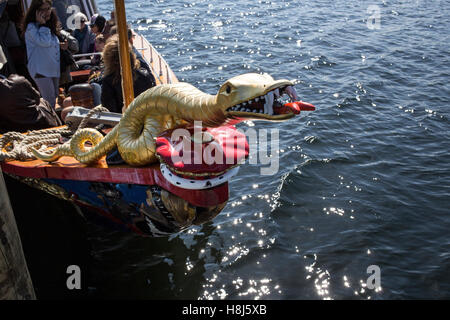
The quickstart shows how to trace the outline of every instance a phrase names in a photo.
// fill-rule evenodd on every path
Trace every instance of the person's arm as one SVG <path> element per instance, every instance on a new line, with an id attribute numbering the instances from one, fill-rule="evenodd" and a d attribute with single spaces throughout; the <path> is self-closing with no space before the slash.
<path id="1" fill-rule="evenodd" d="M 147 88 L 150 88 L 156 86 L 156 81 L 152 73 L 145 69 L 144 70 L 140 69 L 143 71 L 146 71 L 144 72 L 143 72 L 145 76 L 145 84 Z"/>
<path id="2" fill-rule="evenodd" d="M 79 50 L 79 44 L 77 39 L 71 35 L 69 34 L 67 38 L 68 40 L 69 46 L 69 50 L 70 50 L 72 54 L 76 54 Z"/>
<path id="3" fill-rule="evenodd" d="M 134 82 L 134 91 L 135 97 L 136 97 L 143 92 L 152 87 L 156 85 L 155 82 L 153 75 L 143 68 L 141 66 L 141 68 L 135 71 L 137 75 L 137 76 Z"/>
<path id="4" fill-rule="evenodd" d="M 25 35 L 25 39 L 27 43 L 32 43 L 37 46 L 45 47 L 49 47 L 53 45 L 54 44 L 51 33 L 50 29 L 48 27 L 42 26 L 38 28 L 34 23 L 29 23 L 26 30 Z"/>
<path id="5" fill-rule="evenodd" d="M 103 79 L 101 87 L 102 88 L 101 97 L 101 102 L 102 106 L 106 108 L 112 112 L 116 112 L 120 113 L 121 107 L 119 107 L 117 102 L 115 98 L 115 90 L 108 81 L 104 81 L 107 79 Z"/>
<path id="6" fill-rule="evenodd" d="M 89 29 L 88 31 L 88 35 L 87 35 L 89 38 L 89 52 L 94 52 L 95 50 L 95 43 L 96 35 L 92 32 L 93 31 Z"/>

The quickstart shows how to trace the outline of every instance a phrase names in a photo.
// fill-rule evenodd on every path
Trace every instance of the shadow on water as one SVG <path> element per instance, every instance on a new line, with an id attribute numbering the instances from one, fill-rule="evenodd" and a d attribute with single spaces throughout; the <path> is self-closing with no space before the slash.
<path id="1" fill-rule="evenodd" d="M 215 228 L 207 224 L 201 228 L 201 233 L 195 233 L 191 236 L 183 237 L 179 235 L 174 235 L 170 237 L 152 238 L 143 237 L 129 233 L 118 232 L 103 229 L 98 225 L 90 224 L 91 234 L 90 241 L 92 245 L 93 259 L 93 271 L 91 276 L 89 297 L 93 299 L 117 298 L 126 299 L 192 299 L 192 297 L 199 296 L 205 273 L 205 258 L 199 258 L 200 252 Z"/>
<path id="2" fill-rule="evenodd" d="M 85 279 L 81 278 L 82 284 L 82 290 L 68 290 L 66 284 L 67 276 L 66 271 L 68 266 L 76 264 L 83 270 L 88 270 L 91 259 L 89 255 L 90 247 L 86 237 L 86 229 L 84 220 L 70 203 L 57 199 L 43 192 L 25 185 L 10 177 L 5 175 L 5 180 L 21 238 L 25 256 L 36 294 L 37 299 L 60 299 L 83 298 L 87 292 Z"/>
<path id="3" fill-rule="evenodd" d="M 81 213 L 70 203 L 28 186 L 10 177 L 5 176 L 11 203 L 15 214 L 28 266 L 37 297 L 41 300 L 52 299 L 106 299 L 110 298 L 133 299 L 186 299 L 199 295 L 205 269 L 203 260 L 198 258 L 199 252 L 204 245 L 203 240 L 208 238 L 214 228 L 207 224 L 189 240 L 183 239 L 176 235 L 168 238 L 148 238 L 114 229 L 112 225 L 93 218 L 92 214 L 87 212 Z M 67 268 L 72 265 L 79 266 L 81 273 L 81 289 L 68 290 L 66 281 L 73 273 L 67 273 Z"/>

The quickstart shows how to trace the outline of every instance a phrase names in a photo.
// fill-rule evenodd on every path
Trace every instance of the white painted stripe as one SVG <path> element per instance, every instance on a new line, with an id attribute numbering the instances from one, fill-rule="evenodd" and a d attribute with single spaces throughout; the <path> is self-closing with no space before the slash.
<path id="1" fill-rule="evenodd" d="M 211 188 L 217 186 L 226 182 L 231 179 L 235 175 L 236 175 L 239 170 L 238 166 L 231 169 L 222 175 L 214 178 L 202 180 L 194 180 L 182 178 L 176 175 L 169 170 L 166 165 L 161 163 L 160 168 L 161 168 L 161 172 L 166 179 L 173 185 L 182 188 L 192 190 L 199 190 Z"/>

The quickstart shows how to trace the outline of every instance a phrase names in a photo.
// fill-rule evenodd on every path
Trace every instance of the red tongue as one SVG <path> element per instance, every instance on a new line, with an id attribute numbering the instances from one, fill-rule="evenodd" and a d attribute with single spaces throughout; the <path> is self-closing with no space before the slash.
<path id="1" fill-rule="evenodd" d="M 297 101 L 293 102 L 287 103 L 279 107 L 274 107 L 274 113 L 277 114 L 285 114 L 289 113 L 300 114 L 300 111 L 313 111 L 315 110 L 315 106 L 309 103 L 300 101 Z"/>

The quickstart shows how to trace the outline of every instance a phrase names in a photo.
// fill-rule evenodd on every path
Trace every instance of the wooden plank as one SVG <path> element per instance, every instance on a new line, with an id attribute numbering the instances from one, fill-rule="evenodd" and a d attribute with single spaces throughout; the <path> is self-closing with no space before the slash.
<path id="1" fill-rule="evenodd" d="M 76 71 L 70 72 L 71 76 L 72 76 L 73 82 L 77 83 L 81 83 L 85 82 L 89 79 L 90 71 L 91 70 L 78 70 L 80 71 Z"/>
<path id="2" fill-rule="evenodd" d="M 20 238 L 12 209 L 10 203 L 2 172 L 0 168 L 0 300 L 25 300 L 36 299 L 34 290 L 29 273 L 23 251 Z"/>
<path id="3" fill-rule="evenodd" d="M 157 164 L 147 167 L 112 166 L 108 168 L 104 160 L 98 163 L 96 167 L 89 167 L 79 163 L 74 159 L 70 157 L 61 157 L 60 162 L 48 163 L 43 163 L 39 160 L 35 160 L 23 162 L 19 161 L 10 161 L 1 163 L 0 167 L 5 173 L 25 177 L 52 179 L 70 180 L 74 182 L 79 181 L 88 181 L 129 184 L 132 185 L 157 185 L 186 200 L 195 206 L 206 207 L 216 205 L 227 201 L 228 197 L 228 182 L 211 189 L 201 190 L 190 190 L 181 188 L 173 185 L 164 178 Z"/>
<path id="4" fill-rule="evenodd" d="M 133 78 L 130 60 L 130 53 L 128 35 L 128 30 L 126 18 L 125 0 L 114 0 L 115 16 L 117 29 L 117 33 L 119 36 L 119 50 L 120 66 L 122 81 L 122 94 L 124 103 L 124 107 L 122 108 L 122 112 L 127 109 L 134 99 L 134 89 Z"/>
<path id="5" fill-rule="evenodd" d="M 144 36 L 135 32 L 136 38 L 135 42 L 139 44 L 139 48 L 144 58 L 147 62 L 151 68 L 155 77 L 157 85 L 169 83 L 177 83 L 178 80 L 175 74 L 167 63 L 158 52 Z"/>

